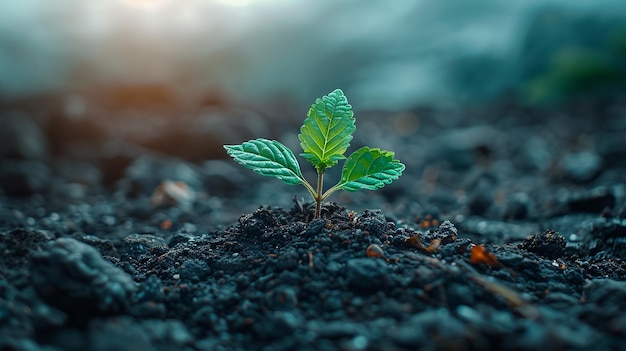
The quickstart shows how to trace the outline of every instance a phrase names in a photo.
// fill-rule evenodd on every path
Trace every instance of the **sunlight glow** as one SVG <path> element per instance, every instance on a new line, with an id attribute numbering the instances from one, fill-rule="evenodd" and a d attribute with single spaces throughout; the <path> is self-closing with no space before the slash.
<path id="1" fill-rule="evenodd" d="M 269 0 L 213 0 L 217 3 L 224 5 L 235 7 L 242 7 L 257 3 L 266 2 Z"/>
<path id="2" fill-rule="evenodd" d="M 251 5 L 270 2 L 276 0 L 209 0 L 205 2 L 212 3 L 232 7 L 245 7 Z M 170 0 L 122 0 L 122 2 L 128 5 L 141 7 L 148 8 L 160 7 Z"/>
<path id="3" fill-rule="evenodd" d="M 135 6 L 155 7 L 158 6 L 165 4 L 168 0 L 124 0 L 127 4 Z"/>

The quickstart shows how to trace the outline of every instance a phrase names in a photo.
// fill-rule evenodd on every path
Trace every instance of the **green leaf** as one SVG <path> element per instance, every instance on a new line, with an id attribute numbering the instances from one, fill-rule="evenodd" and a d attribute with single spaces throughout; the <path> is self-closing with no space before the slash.
<path id="1" fill-rule="evenodd" d="M 284 145 L 277 141 L 264 139 L 256 139 L 245 142 L 240 145 L 225 145 L 224 147 L 228 153 L 235 161 L 261 175 L 275 177 L 290 185 L 303 184 L 305 181 L 303 177 L 297 160 L 293 152 Z"/>
<path id="2" fill-rule="evenodd" d="M 383 150 L 376 148 L 363 147 L 350 155 L 343 166 L 341 179 L 337 187 L 344 190 L 352 192 L 362 189 L 375 190 L 384 186 L 399 178 L 405 168 L 403 164 L 393 158 L 394 152 Z"/>
<path id="3" fill-rule="evenodd" d="M 352 134 L 355 130 L 355 120 L 351 105 L 349 105 L 346 97 L 340 89 L 336 90 L 316 101 L 309 110 L 303 125 L 300 130 L 299 139 L 304 153 L 300 154 L 311 163 L 318 171 L 322 173 L 328 168 L 336 164 L 338 160 L 344 159 L 344 154 L 349 146 L 352 139 Z"/>

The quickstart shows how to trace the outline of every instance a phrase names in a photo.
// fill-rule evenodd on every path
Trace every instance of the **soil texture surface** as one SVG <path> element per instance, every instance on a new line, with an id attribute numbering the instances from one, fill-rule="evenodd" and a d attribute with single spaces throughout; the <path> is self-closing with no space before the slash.
<path id="1" fill-rule="evenodd" d="M 25 114 L 6 119 L 0 181 L 0 349 L 37 351 L 88 350 L 626 350 L 626 104 L 617 101 L 584 103 L 548 108 L 528 108 L 505 101 L 478 108 L 421 108 L 401 113 L 355 110 L 357 128 L 349 152 L 365 145 L 392 150 L 407 167 L 402 178 L 378 191 L 339 192 L 322 205 L 322 219 L 312 219 L 314 205 L 305 190 L 260 176 L 227 159 L 221 145 L 259 137 L 276 139 L 299 151 L 296 132 L 302 118 L 265 115 L 263 107 L 242 107 L 215 100 L 191 114 L 184 107 L 160 113 L 181 118 L 159 117 L 159 113 L 128 111 L 104 102 L 87 100 L 116 117 L 69 118 L 53 99 L 7 106 L 3 110 Z M 340 176 L 332 170 L 327 174 L 329 184 Z M 313 170 L 303 168 L 306 178 L 314 179 Z"/>

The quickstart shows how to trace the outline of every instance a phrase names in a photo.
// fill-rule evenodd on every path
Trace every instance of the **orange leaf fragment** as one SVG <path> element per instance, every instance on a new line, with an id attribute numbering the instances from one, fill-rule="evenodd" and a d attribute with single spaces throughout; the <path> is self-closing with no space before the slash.
<path id="1" fill-rule="evenodd" d="M 407 239 L 404 240 L 407 241 L 411 244 L 410 245 L 418 249 L 424 250 L 426 249 L 421 242 L 421 239 L 419 234 L 416 234 Z"/>
<path id="2" fill-rule="evenodd" d="M 405 241 L 409 242 L 410 245 L 420 250 L 422 250 L 426 252 L 431 253 L 438 251 L 440 247 L 441 242 L 441 238 L 436 238 L 431 241 L 428 247 L 424 246 L 421 241 L 421 237 L 420 234 L 416 234 L 405 240 Z"/>
<path id="3" fill-rule="evenodd" d="M 442 238 L 436 238 L 434 239 L 433 239 L 426 250 L 427 251 L 430 253 L 432 253 L 438 251 L 441 243 Z"/>
<path id="4" fill-rule="evenodd" d="M 484 244 L 479 244 L 481 245 L 476 245 L 471 248 L 471 253 L 470 262 L 473 264 L 485 264 L 491 267 L 499 267 L 502 265 L 495 256 L 494 254 L 487 251 Z"/>

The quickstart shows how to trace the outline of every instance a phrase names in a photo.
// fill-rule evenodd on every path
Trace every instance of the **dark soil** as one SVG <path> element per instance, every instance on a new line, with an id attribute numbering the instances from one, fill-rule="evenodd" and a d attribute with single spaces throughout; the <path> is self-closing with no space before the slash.
<path id="1" fill-rule="evenodd" d="M 528 108 L 505 102 L 479 108 L 417 109 L 402 114 L 357 110 L 357 130 L 351 148 L 367 145 L 394 150 L 407 169 L 400 180 L 376 192 L 340 193 L 323 206 L 322 219 L 312 220 L 312 207 L 303 190 L 253 173 L 223 158 L 222 143 L 238 143 L 249 137 L 271 137 L 297 147 L 291 121 L 280 130 L 271 128 L 272 118 L 264 118 L 263 108 L 236 108 L 224 102 L 203 110 L 211 128 L 184 128 L 180 125 L 205 126 L 201 118 L 155 119 L 103 119 L 88 117 L 78 120 L 56 115 L 53 100 L 4 106 L 6 111 L 26 111 L 33 122 L 14 119 L 21 131 L 32 130 L 28 140 L 40 140 L 40 148 L 6 140 L 0 183 L 2 189 L 0 215 L 0 349 L 5 350 L 505 350 L 618 350 L 626 346 L 626 182 L 626 105 L 615 101 L 546 108 Z M 52 132 L 52 121 L 63 121 L 63 130 Z M 182 108 L 164 114 L 185 115 Z"/>

